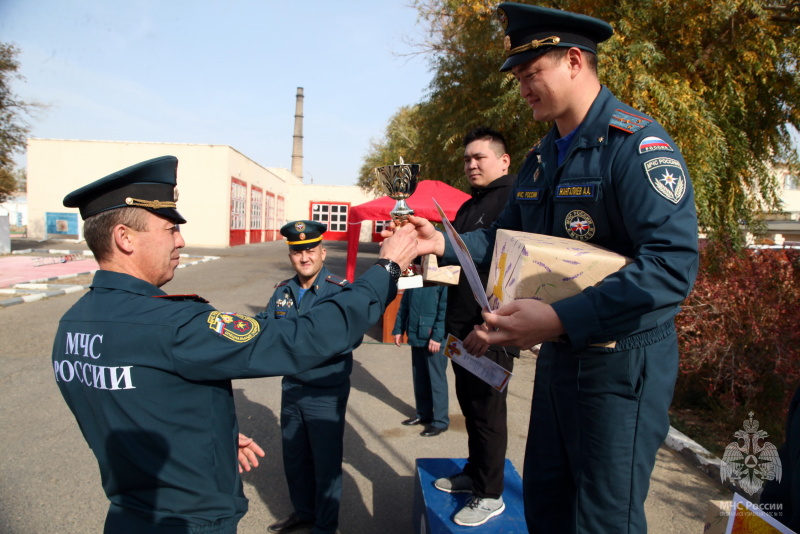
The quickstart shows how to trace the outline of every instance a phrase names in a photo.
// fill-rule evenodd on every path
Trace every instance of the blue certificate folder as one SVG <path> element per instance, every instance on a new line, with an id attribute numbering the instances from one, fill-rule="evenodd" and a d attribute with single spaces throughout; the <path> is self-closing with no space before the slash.
<path id="1" fill-rule="evenodd" d="M 506 459 L 504 472 L 505 486 L 503 497 L 506 508 L 504 512 L 498 516 L 490 519 L 483 525 L 476 527 L 459 526 L 453 522 L 453 517 L 465 504 L 470 495 L 463 493 L 452 494 L 440 491 L 432 485 L 437 478 L 450 476 L 461 472 L 467 460 L 463 459 L 432 458 L 420 458 L 416 463 L 415 491 L 412 520 L 415 534 L 476 533 L 528 534 L 528 530 L 525 521 L 522 494 L 522 480 L 510 460 Z"/>

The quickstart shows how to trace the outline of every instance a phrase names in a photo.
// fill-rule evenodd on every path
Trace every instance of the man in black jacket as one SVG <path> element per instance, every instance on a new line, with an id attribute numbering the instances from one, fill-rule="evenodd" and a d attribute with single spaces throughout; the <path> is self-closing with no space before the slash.
<path id="1" fill-rule="evenodd" d="M 507 388 L 501 393 L 458 365 L 453 365 L 457 397 L 466 422 L 469 456 L 463 472 L 451 477 L 438 479 L 434 484 L 438 489 L 452 493 L 468 492 L 473 495 L 464 508 L 455 515 L 454 520 L 459 525 L 476 526 L 501 513 L 505 507 L 502 498 L 504 483 L 504 467 L 507 444 Z M 472 198 L 465 202 L 458 211 L 453 224 L 456 230 L 461 233 L 489 227 L 507 203 L 516 176 L 507 174 L 510 164 L 503 135 L 486 127 L 477 127 L 464 137 L 464 170 L 472 189 Z M 458 286 L 449 289 L 445 330 L 463 341 L 476 325 L 483 322 L 480 307 L 476 302 L 466 278 L 461 276 Z M 492 346 L 484 356 L 513 371 L 513 358 L 519 356 L 519 348 Z M 488 269 L 478 269 L 484 287 L 488 278 Z"/>

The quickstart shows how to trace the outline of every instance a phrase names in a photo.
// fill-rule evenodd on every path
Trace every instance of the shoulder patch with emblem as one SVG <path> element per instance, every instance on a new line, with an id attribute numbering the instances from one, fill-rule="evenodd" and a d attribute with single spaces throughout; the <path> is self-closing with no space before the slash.
<path id="1" fill-rule="evenodd" d="M 284 286 L 288 284 L 291 280 L 292 279 L 288 279 L 275 284 L 274 288 L 276 288 Z"/>
<path id="2" fill-rule="evenodd" d="M 646 127 L 653 122 L 652 119 L 645 118 L 622 110 L 617 109 L 613 114 L 609 123 L 609 125 L 629 133 L 635 133 Z"/>
<path id="3" fill-rule="evenodd" d="M 236 313 L 230 313 L 214 311 L 209 314 L 207 320 L 210 329 L 214 330 L 217 334 L 238 343 L 246 342 L 254 338 L 260 332 L 260 325 L 254 318 Z"/>
<path id="4" fill-rule="evenodd" d="M 687 183 L 686 174 L 680 162 L 674 158 L 666 157 L 655 157 L 643 163 L 643 167 L 651 185 L 657 193 L 674 204 L 678 204 L 683 197 L 687 189 Z"/>
<path id="5" fill-rule="evenodd" d="M 538 150 L 544 138 L 542 138 L 534 144 L 526 155 L 525 157 L 526 159 L 533 153 Z"/>
<path id="6" fill-rule="evenodd" d="M 333 283 L 342 287 L 343 287 L 349 284 L 348 280 L 335 275 L 330 275 L 326 276 L 326 281 L 329 282 Z"/>

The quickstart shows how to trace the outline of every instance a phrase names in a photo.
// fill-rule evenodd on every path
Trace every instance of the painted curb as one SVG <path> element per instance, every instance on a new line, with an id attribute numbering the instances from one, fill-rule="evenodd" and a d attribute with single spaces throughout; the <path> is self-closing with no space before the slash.
<path id="1" fill-rule="evenodd" d="M 722 460 L 683 433 L 671 426 L 669 432 L 664 442 L 666 446 L 683 456 L 693 465 L 705 473 L 717 482 L 733 492 L 740 492 L 741 490 L 728 479 L 723 480 L 721 474 Z"/>
<path id="2" fill-rule="evenodd" d="M 58 280 L 65 280 L 81 276 L 94 274 L 96 270 L 88 271 L 29 281 L 24 283 L 14 284 L 13 289 L 35 291 L 35 293 L 14 297 L 0 301 L 0 308 L 41 300 L 52 297 L 59 296 L 88 289 L 91 285 L 69 285 L 55 289 L 41 288 L 28 288 L 24 287 L 34 284 L 44 284 Z M 81 253 L 93 257 L 92 251 L 74 251 L 54 250 L 28 249 L 14 252 L 14 254 L 37 253 L 59 254 L 64 255 Z M 194 258 L 194 261 L 179 264 L 178 269 L 219 259 L 219 256 L 199 256 L 181 255 L 182 260 Z"/>

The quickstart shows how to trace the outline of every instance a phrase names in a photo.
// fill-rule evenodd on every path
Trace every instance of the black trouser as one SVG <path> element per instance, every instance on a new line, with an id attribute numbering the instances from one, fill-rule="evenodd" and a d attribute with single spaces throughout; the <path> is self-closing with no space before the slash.
<path id="1" fill-rule="evenodd" d="M 478 497 L 497 498 L 502 495 L 504 487 L 504 468 L 507 445 L 507 388 L 501 393 L 459 365 L 453 364 L 455 379 L 456 393 L 462 413 L 465 418 L 468 440 L 469 457 L 463 471 L 473 479 L 474 494 Z M 506 355 L 503 351 L 489 350 L 484 357 L 491 359 L 508 370 L 513 371 L 513 357 Z"/>

